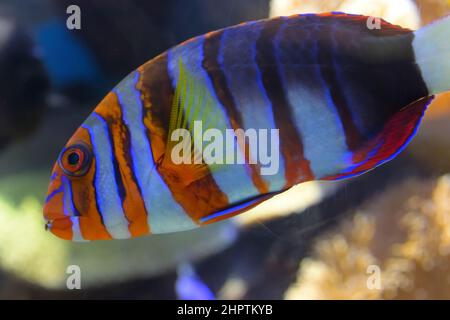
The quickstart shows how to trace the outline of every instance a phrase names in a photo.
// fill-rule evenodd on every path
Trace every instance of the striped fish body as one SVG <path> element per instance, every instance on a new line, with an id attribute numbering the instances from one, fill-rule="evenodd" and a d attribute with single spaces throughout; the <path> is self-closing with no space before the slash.
<path id="1" fill-rule="evenodd" d="M 272 196 L 302 182 L 312 180 L 338 180 L 363 173 L 393 158 L 407 143 L 415 131 L 430 100 L 428 89 L 415 62 L 413 47 L 414 33 L 382 21 L 381 29 L 368 29 L 366 17 L 340 14 L 296 16 L 251 22 L 217 31 L 186 41 L 148 62 L 126 77 L 99 105 L 68 142 L 55 166 L 44 211 L 50 230 L 59 237 L 75 240 L 89 240 L 133 237 L 151 233 L 161 233 L 185 230 L 224 219 L 245 211 Z M 262 176 L 260 163 L 250 161 L 259 151 L 245 139 L 237 144 L 237 150 L 246 162 L 242 164 L 175 164 L 171 156 L 171 133 L 179 127 L 191 132 L 197 120 L 206 128 L 233 129 L 279 130 L 279 159 L 276 174 Z"/>

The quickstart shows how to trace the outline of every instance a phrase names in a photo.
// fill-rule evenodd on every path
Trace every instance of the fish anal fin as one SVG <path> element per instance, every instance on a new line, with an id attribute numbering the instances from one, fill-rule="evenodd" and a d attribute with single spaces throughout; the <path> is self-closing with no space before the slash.
<path id="1" fill-rule="evenodd" d="M 257 196 L 246 201 L 240 203 L 215 212 L 211 214 L 206 215 L 200 218 L 199 221 L 201 225 L 205 225 L 213 223 L 224 220 L 242 213 L 248 210 L 269 199 L 279 192 L 273 192 L 275 193 L 270 193 Z"/>

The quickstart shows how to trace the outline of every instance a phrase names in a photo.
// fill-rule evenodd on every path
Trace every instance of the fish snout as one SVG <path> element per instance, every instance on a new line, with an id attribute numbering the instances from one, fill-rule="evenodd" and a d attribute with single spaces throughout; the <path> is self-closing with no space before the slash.
<path id="1" fill-rule="evenodd" d="M 64 217 L 64 195 L 61 187 L 52 191 L 49 191 L 48 195 L 47 195 L 43 209 L 44 218 L 49 221 L 60 218 Z"/>
<path id="2" fill-rule="evenodd" d="M 52 176 L 44 206 L 43 207 L 43 215 L 46 222 L 45 228 L 57 236 L 61 238 L 69 240 L 72 239 L 72 225 L 71 218 L 72 214 L 66 208 L 65 189 L 59 175 L 54 174 Z"/>
<path id="3" fill-rule="evenodd" d="M 52 190 L 49 187 L 49 192 L 46 199 L 43 209 L 44 218 L 46 222 L 45 229 L 50 231 L 57 236 L 61 238 L 70 240 L 71 238 L 70 231 L 71 233 L 71 222 L 69 217 L 65 216 L 64 211 L 64 196 L 62 188 L 56 188 Z"/>

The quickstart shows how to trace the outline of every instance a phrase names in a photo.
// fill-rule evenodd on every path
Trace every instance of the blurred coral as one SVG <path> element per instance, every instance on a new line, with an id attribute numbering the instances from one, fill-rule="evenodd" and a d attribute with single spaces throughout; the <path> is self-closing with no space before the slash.
<path id="1" fill-rule="evenodd" d="M 324 199 L 327 195 L 331 194 L 337 190 L 342 184 L 335 182 L 323 181 L 319 183 L 311 180 L 310 182 L 299 184 L 282 193 L 277 195 L 253 208 L 243 214 L 239 215 L 234 218 L 237 223 L 241 225 L 249 225 L 289 215 L 300 212 Z"/>
<path id="2" fill-rule="evenodd" d="M 33 197 L 25 198 L 17 208 L 1 197 L 0 202 L 0 264 L 4 270 L 13 272 L 20 269 L 21 274 L 20 276 L 32 282 L 43 282 L 49 287 L 56 287 L 58 283 L 63 281 L 64 273 L 65 269 L 63 261 L 67 260 L 67 253 L 65 249 L 68 243 L 55 241 L 44 232 L 42 228 L 37 228 L 37 221 L 42 219 L 35 219 L 41 216 L 41 204 Z"/>
<path id="3" fill-rule="evenodd" d="M 344 222 L 334 233 L 318 240 L 315 246 L 313 258 L 306 259 L 301 262 L 297 283 L 291 286 L 285 295 L 285 299 L 449 299 L 450 274 L 450 174 L 435 181 L 412 179 L 390 188 L 372 199 L 357 212 L 351 221 Z M 380 288 L 369 287 L 368 282 L 373 275 L 370 271 L 371 266 L 380 267 Z"/>
<path id="4" fill-rule="evenodd" d="M 362 0 L 271 0 L 270 16 L 288 15 L 302 13 L 314 13 L 335 11 L 372 16 L 381 17 L 391 23 L 400 25 L 407 28 L 416 29 L 420 26 L 420 16 L 414 1 L 408 0 L 398 0 L 394 1 L 388 0 L 374 0 L 370 1 Z"/>
<path id="5" fill-rule="evenodd" d="M 413 156 L 424 166 L 434 171 L 442 174 L 450 171 L 450 142 L 448 138 L 450 135 L 450 93 L 445 93 L 437 96 L 426 112 L 424 120 L 417 135 L 413 141 L 409 149 Z"/>
<path id="6" fill-rule="evenodd" d="M 416 4 L 419 9 L 421 13 L 422 21 L 423 24 L 427 24 L 438 18 L 449 14 L 450 8 L 450 0 L 415 0 Z"/>

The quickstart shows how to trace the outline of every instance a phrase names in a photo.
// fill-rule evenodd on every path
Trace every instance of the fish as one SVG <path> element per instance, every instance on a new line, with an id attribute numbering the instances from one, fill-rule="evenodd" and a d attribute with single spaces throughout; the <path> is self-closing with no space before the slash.
<path id="1" fill-rule="evenodd" d="M 134 70 L 109 92 L 77 130 L 62 150 L 53 168 L 43 211 L 47 229 L 62 239 L 77 241 L 127 239 L 152 234 L 179 232 L 221 221 L 242 213 L 300 183 L 315 180 L 339 180 L 361 175 L 394 158 L 405 148 L 415 134 L 427 107 L 436 94 L 450 90 L 450 16 L 415 31 L 391 24 L 381 19 L 375 24 L 372 17 L 333 12 L 322 14 L 304 14 L 246 22 L 192 38 L 166 51 Z M 272 156 L 275 172 L 262 174 L 268 163 L 263 156 Z M 232 144 L 223 145 L 230 130 Z M 217 156 L 221 150 L 232 155 Z M 258 134 L 251 137 L 252 128 Z"/>

